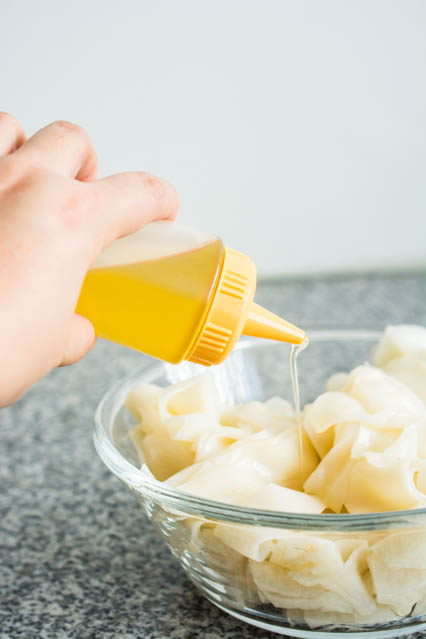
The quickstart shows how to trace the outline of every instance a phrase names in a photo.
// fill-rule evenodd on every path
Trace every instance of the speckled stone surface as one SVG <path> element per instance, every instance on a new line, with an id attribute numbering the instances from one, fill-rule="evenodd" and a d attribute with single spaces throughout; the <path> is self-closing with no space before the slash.
<path id="1" fill-rule="evenodd" d="M 239 623 L 200 597 L 181 571 L 129 492 L 99 461 L 92 444 L 92 417 L 97 403 L 110 384 L 139 364 L 143 356 L 115 345 L 100 341 L 90 355 L 77 366 L 54 371 L 32 389 L 16 404 L 0 412 L 0 639 L 55 639 L 63 637 L 77 639 L 196 639 L 265 639 L 276 635 Z M 388 323 L 426 323 L 426 273 L 407 273 L 336 276 L 265 281 L 259 285 L 257 301 L 308 328 L 341 327 L 381 328 Z"/>

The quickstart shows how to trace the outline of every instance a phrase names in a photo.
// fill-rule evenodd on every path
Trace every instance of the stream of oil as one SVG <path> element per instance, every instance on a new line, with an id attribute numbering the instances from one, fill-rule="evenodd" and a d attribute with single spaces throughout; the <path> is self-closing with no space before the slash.
<path id="1" fill-rule="evenodd" d="M 296 420 L 298 432 L 299 454 L 299 467 L 302 471 L 303 461 L 303 435 L 301 419 L 300 397 L 299 384 L 297 361 L 300 352 L 306 349 L 309 343 L 308 338 L 305 338 L 301 344 L 293 345 L 292 346 L 290 358 L 290 368 L 292 383 L 294 407 L 295 407 Z"/>

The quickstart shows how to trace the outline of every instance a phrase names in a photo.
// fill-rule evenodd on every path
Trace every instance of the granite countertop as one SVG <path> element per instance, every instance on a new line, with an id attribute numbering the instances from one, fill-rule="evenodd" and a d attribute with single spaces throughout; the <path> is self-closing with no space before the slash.
<path id="1" fill-rule="evenodd" d="M 92 444 L 92 417 L 98 401 L 113 381 L 127 373 L 141 362 L 142 355 L 102 340 L 79 365 L 54 371 L 34 387 L 16 404 L 0 412 L 0 638 L 147 639 L 217 639 L 265 639 L 276 636 L 241 623 L 223 613 L 198 595 L 147 520 L 131 494 L 99 461 Z M 389 323 L 426 323 L 426 276 L 421 272 L 366 274 L 261 281 L 256 300 L 302 326 L 380 328 Z"/>

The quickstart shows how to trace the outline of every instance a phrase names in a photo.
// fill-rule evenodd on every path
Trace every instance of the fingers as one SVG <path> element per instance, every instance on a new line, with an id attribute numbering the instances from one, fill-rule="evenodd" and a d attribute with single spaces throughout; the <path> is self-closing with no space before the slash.
<path id="1" fill-rule="evenodd" d="M 89 352 L 96 342 L 96 337 L 94 328 L 91 322 L 87 319 L 78 314 L 74 314 L 72 319 L 67 342 L 60 366 L 65 366 L 73 364 L 77 362 Z"/>
<path id="2" fill-rule="evenodd" d="M 19 122 L 11 115 L 4 112 L 0 112 L 0 156 L 10 154 L 16 150 L 25 142 L 26 136 Z"/>
<path id="3" fill-rule="evenodd" d="M 64 121 L 57 121 L 41 129 L 30 138 L 26 142 L 16 153 L 22 160 L 30 165 L 84 181 L 89 181 L 96 178 L 97 170 L 97 156 L 91 141 L 87 133 L 77 125 Z"/>
<path id="4" fill-rule="evenodd" d="M 176 215 L 178 208 L 178 197 L 174 188 L 164 180 L 143 172 L 130 172 L 111 176 L 103 179 L 90 186 L 96 196 L 96 207 L 98 214 L 90 216 L 93 221 L 93 229 L 96 234 L 102 233 L 102 248 L 117 238 L 135 232 L 151 221 L 162 219 L 173 219 Z"/>

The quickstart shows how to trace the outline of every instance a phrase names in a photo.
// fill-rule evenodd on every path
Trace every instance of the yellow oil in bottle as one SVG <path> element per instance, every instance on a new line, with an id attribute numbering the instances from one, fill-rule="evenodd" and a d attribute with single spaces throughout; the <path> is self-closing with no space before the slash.
<path id="1" fill-rule="evenodd" d="M 113 264 L 91 269 L 85 279 L 76 311 L 93 322 L 97 335 L 136 349 L 172 363 L 177 363 L 183 359 L 197 336 L 209 307 L 209 303 L 219 274 L 224 248 L 221 239 L 215 240 L 194 250 L 170 256 L 125 264 Z"/>

